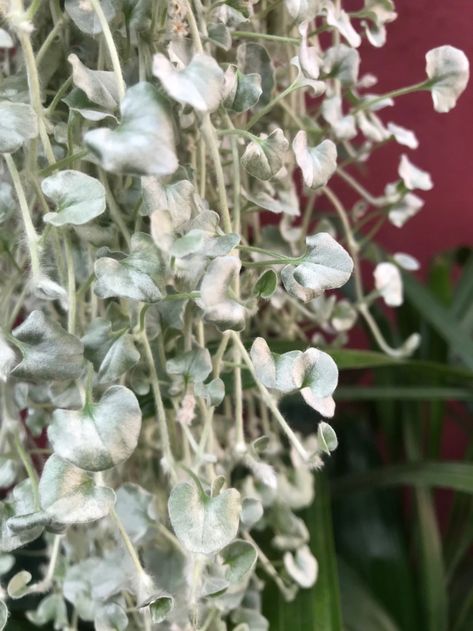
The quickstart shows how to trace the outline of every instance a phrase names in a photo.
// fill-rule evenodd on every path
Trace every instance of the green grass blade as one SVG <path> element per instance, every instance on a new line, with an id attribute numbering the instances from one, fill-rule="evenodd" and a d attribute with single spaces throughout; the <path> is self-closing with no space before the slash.
<path id="1" fill-rule="evenodd" d="M 392 399 L 403 400 L 425 400 L 429 401 L 436 400 L 444 401 L 463 400 L 469 401 L 473 400 L 473 390 L 469 389 L 428 386 L 423 387 L 405 386 L 379 387 L 361 386 L 340 386 L 335 393 L 336 400 L 342 401 L 347 400 L 351 401 L 366 400 L 370 401 L 377 400 L 388 400 Z"/>
<path id="2" fill-rule="evenodd" d="M 452 315 L 451 311 L 436 300 L 428 289 L 423 286 L 410 275 L 406 274 L 403 277 L 406 296 L 419 312 L 424 319 L 445 339 L 450 346 L 452 351 L 459 357 L 468 368 L 473 369 L 473 341 L 462 329 L 459 322 Z"/>
<path id="3" fill-rule="evenodd" d="M 431 487 L 442 488 L 468 493 L 473 493 L 473 464 L 462 462 L 423 462 L 387 466 L 360 473 L 352 473 L 348 476 L 336 479 L 333 483 L 333 489 L 336 495 L 366 490 L 367 488 L 406 485 L 429 488 Z"/>

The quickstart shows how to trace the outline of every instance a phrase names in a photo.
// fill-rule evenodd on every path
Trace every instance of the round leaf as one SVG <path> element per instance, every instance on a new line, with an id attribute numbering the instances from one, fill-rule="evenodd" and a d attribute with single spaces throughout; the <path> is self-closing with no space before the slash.
<path id="1" fill-rule="evenodd" d="M 64 525 L 92 522 L 107 515 L 114 504 L 116 499 L 114 491 L 108 487 L 96 485 L 92 475 L 73 465 L 54 454 L 46 461 L 39 484 L 39 489 L 41 506 L 46 516 L 54 523 Z"/>
<path id="2" fill-rule="evenodd" d="M 431 90 L 434 108 L 437 112 L 444 113 L 449 111 L 456 105 L 456 101 L 465 89 L 468 83 L 469 77 L 469 61 L 465 54 L 460 50 L 454 47 L 446 45 L 430 50 L 426 55 L 426 73 L 432 84 Z"/>
<path id="3" fill-rule="evenodd" d="M 305 184 L 309 187 L 314 189 L 326 185 L 328 181 L 335 171 L 337 164 L 337 152 L 336 145 L 329 139 L 325 140 L 317 146 L 312 148 L 308 148 L 306 132 L 301 130 L 295 136 L 292 147 L 298 164 L 302 171 Z"/>
<path id="4" fill-rule="evenodd" d="M 88 404 L 81 410 L 56 410 L 53 415 L 53 420 L 48 430 L 48 437 L 56 453 L 62 458 L 87 471 L 103 471 L 123 462 L 130 457 L 136 447 L 141 429 L 141 411 L 137 400 L 132 391 L 122 386 L 113 386 L 106 391 L 98 402 Z"/>
<path id="5" fill-rule="evenodd" d="M 56 204 L 56 212 L 47 213 L 43 218 L 45 222 L 56 226 L 71 225 L 81 225 L 95 218 L 104 212 L 106 207 L 105 189 L 97 179 L 78 171 L 70 170 L 63 170 L 43 180 L 41 187 L 45 195 Z"/>
<path id="6" fill-rule="evenodd" d="M 30 105 L 22 103 L 13 103 L 9 101 L 0 101 L 0 153 L 12 153 L 19 149 L 25 142 L 34 138 L 38 135 L 38 127 L 36 114 Z"/>
<path id="7" fill-rule="evenodd" d="M 237 583 L 244 579 L 249 574 L 256 564 L 257 558 L 257 552 L 254 546 L 249 542 L 242 540 L 235 540 L 220 552 L 224 565 L 226 566 L 225 577 L 230 583 Z"/>

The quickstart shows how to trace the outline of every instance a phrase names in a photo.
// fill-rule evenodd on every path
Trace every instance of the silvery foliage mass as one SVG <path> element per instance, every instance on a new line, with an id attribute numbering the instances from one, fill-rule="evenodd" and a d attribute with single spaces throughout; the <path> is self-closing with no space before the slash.
<path id="1" fill-rule="evenodd" d="M 414 351 L 418 339 L 415 333 L 399 349 L 388 346 L 369 311 L 376 299 L 394 307 L 402 303 L 402 269 L 416 269 L 417 261 L 407 254 L 380 255 L 362 230 L 389 221 L 400 228 L 422 208 L 422 192 L 432 187 L 430 176 L 410 160 L 418 139 L 384 112 L 396 96 L 419 90 L 430 91 L 436 112 L 450 111 L 467 84 L 469 68 L 464 53 L 448 45 L 427 52 L 425 77 L 416 85 L 378 95 L 375 77 L 362 73 L 359 48 L 362 41 L 380 48 L 385 42 L 387 24 L 397 17 L 392 0 L 367 0 L 359 11 L 350 14 L 332 0 L 286 0 L 282 3 L 122 0 L 68 0 L 64 2 L 2 2 L 0 110 L 0 201 L 2 288 L 0 354 L 2 421 L 1 432 L 0 572 L 14 576 L 0 588 L 0 629 L 5 627 L 9 600 L 33 594 L 30 622 L 77 630 L 79 621 L 92 622 L 97 630 L 150 629 L 262 630 L 269 627 L 259 608 L 265 581 L 274 580 L 288 599 L 317 580 L 318 565 L 310 550 L 307 529 L 295 512 L 311 503 L 314 494 L 312 473 L 337 446 L 336 434 L 326 419 L 334 416 L 338 371 L 329 349 L 346 344 L 347 334 L 359 318 L 367 325 L 382 350 L 400 358 Z M 377 198 L 356 179 L 353 168 L 387 141 L 401 144 L 400 170 Z M 278 397 L 299 393 L 313 412 L 313 434 L 301 438 L 278 411 Z M 33 579 L 14 552 L 40 537 L 47 560 L 42 578 Z M 334 190 L 341 179 L 356 192 L 356 204 L 345 208 Z M 270 531 L 273 551 L 269 558 L 256 546 L 254 534 Z M 366 258 L 375 263 L 373 283 L 362 281 L 360 266 Z"/>

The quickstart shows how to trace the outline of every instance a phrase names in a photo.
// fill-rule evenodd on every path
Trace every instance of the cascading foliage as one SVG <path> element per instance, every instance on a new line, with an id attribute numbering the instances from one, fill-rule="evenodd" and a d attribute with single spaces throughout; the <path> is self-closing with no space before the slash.
<path id="1" fill-rule="evenodd" d="M 83 620 L 99 631 L 137 629 L 260 631 L 269 627 L 259 608 L 265 581 L 274 581 L 288 599 L 317 580 L 317 562 L 309 550 L 307 528 L 295 512 L 311 503 L 314 494 L 312 473 L 337 446 L 336 433 L 324 419 L 334 416 L 338 371 L 329 349 L 346 344 L 348 331 L 360 320 L 366 324 L 382 351 L 401 358 L 413 352 L 419 339 L 415 333 L 398 349 L 385 341 L 369 309 L 380 298 L 393 308 L 403 302 L 400 268 L 415 269 L 418 262 L 406 253 L 385 254 L 373 245 L 373 235 L 386 220 L 401 228 L 424 204 L 416 192 L 432 188 L 431 177 L 402 154 L 397 178 L 375 197 L 356 178 L 356 167 L 385 142 L 398 142 L 404 151 L 418 148 L 415 134 L 379 114 L 395 97 L 421 90 L 430 91 L 436 112 L 449 112 L 468 82 L 468 62 L 463 52 L 446 45 L 426 53 L 426 78 L 383 95 L 375 92 L 376 77 L 362 73 L 359 48 L 363 40 L 379 48 L 385 43 L 386 25 L 397 17 L 392 0 L 364 0 L 355 12 L 344 11 L 341 0 L 174 1 L 129 0 L 1 1 L 0 197 L 2 297 L 0 315 L 1 428 L 0 433 L 0 573 L 12 576 L 0 590 L 0 630 L 7 624 L 9 600 L 35 595 L 26 617 L 35 624 L 78 630 Z M 278 397 L 297 392 L 313 410 L 313 434 L 303 437 L 291 428 L 277 406 Z M 33 578 L 17 551 L 37 538 L 46 558 L 42 576 Z M 346 208 L 336 193 L 338 179 L 354 190 L 355 204 Z M 271 560 L 254 541 L 262 530 L 271 533 Z M 372 284 L 360 275 L 364 260 L 375 264 Z"/>

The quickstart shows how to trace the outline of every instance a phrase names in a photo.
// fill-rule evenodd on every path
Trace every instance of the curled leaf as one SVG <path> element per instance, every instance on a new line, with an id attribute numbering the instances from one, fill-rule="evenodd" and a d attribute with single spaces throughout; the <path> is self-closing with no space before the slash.
<path id="1" fill-rule="evenodd" d="M 403 289 L 402 278 L 398 268 L 390 262 L 384 262 L 377 265 L 374 271 L 375 286 L 377 291 L 381 294 L 385 302 L 389 306 L 397 307 L 401 305 L 403 301 Z"/>
<path id="2" fill-rule="evenodd" d="M 295 136 L 292 146 L 296 159 L 298 165 L 302 171 L 305 184 L 309 187 L 314 189 L 326 185 L 328 181 L 335 171 L 337 164 L 337 153 L 336 146 L 331 140 L 327 139 L 315 147 L 309 148 L 307 142 L 307 135 L 305 131 L 301 130 Z"/>
<path id="3" fill-rule="evenodd" d="M 88 131 L 84 137 L 85 144 L 97 157 L 102 167 L 107 171 L 137 175 L 170 175 L 177 169 L 178 163 L 175 151 L 174 131 L 170 117 L 155 88 L 149 83 L 141 82 L 128 89 L 120 105 L 121 121 L 116 129 L 101 128 Z"/>
<path id="4" fill-rule="evenodd" d="M 195 54 L 189 64 L 182 68 L 175 68 L 165 55 L 158 53 L 153 57 L 153 73 L 161 82 L 166 92 L 174 99 L 180 103 L 189 105 L 200 112 L 212 112 L 218 107 L 223 97 L 224 74 L 215 59 L 206 54 L 201 53 Z"/>
<path id="5" fill-rule="evenodd" d="M 327 233 L 320 233 L 306 238 L 307 252 L 296 266 L 288 265 L 282 269 L 281 276 L 284 286 L 288 292 L 307 302 L 319 296 L 326 290 L 340 287 L 348 281 L 353 269 L 353 261 L 345 249 L 341 246 Z"/>
<path id="6" fill-rule="evenodd" d="M 282 168 L 284 164 L 284 157 L 289 145 L 281 129 L 276 129 L 268 136 L 250 142 L 241 158 L 241 163 L 248 173 L 261 180 L 267 180 L 275 176 Z"/>
<path id="7" fill-rule="evenodd" d="M 283 558 L 285 568 L 290 577 L 299 585 L 304 588 L 310 588 L 315 584 L 318 572 L 318 564 L 307 545 L 300 548 L 293 554 L 288 551 L 285 553 Z"/>
<path id="8" fill-rule="evenodd" d="M 79 339 L 65 331 L 57 322 L 46 317 L 42 311 L 36 310 L 30 314 L 26 320 L 13 331 L 15 342 L 22 355 L 22 361 L 11 371 L 14 376 L 27 380 L 57 380 L 62 381 L 78 378 L 82 370 L 83 362 L 83 346 Z"/>
<path id="9" fill-rule="evenodd" d="M 448 112 L 456 105 L 457 100 L 467 86 L 469 79 L 469 62 L 464 52 L 452 46 L 447 45 L 435 48 L 427 52 L 426 57 L 426 72 L 431 84 L 431 91 L 434 108 L 437 112 L 443 113 Z"/>
<path id="10" fill-rule="evenodd" d="M 232 282 L 241 269 L 241 261 L 235 256 L 220 256 L 211 261 L 202 280 L 200 288 L 200 297 L 196 303 L 203 309 L 205 319 L 213 323 L 222 331 L 230 329 L 240 330 L 244 327 L 246 310 L 243 305 L 236 301 L 230 294 Z"/>

